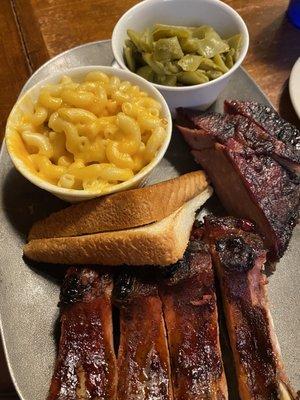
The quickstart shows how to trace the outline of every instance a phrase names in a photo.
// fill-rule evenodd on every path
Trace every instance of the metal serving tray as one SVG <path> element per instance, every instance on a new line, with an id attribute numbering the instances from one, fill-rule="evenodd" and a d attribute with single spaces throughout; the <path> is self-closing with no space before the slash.
<path id="1" fill-rule="evenodd" d="M 22 247 L 25 242 L 28 231 L 33 222 L 64 206 L 64 203 L 46 192 L 32 185 L 15 170 L 3 145 L 0 158 L 0 185 L 1 189 L 0 208 L 0 325 L 5 352 L 12 378 L 21 399 L 26 400 L 41 400 L 46 398 L 53 369 L 56 352 L 57 342 L 59 283 L 64 271 L 55 265 L 45 266 L 34 264 L 27 265 L 22 257 Z M 277 270 L 269 279 L 269 293 L 271 309 L 287 372 L 294 386 L 299 389 L 300 377 L 299 365 L 300 361 L 300 331 L 299 264 L 300 258 L 299 249 L 300 227 L 295 230 L 287 253 L 277 266 Z M 75 48 L 61 54 L 49 61 L 36 71 L 23 88 L 24 91 L 40 80 L 51 74 L 76 66 L 91 65 L 112 65 L 113 59 L 110 40 L 86 44 Z M 172 141 L 165 157 L 149 178 L 147 183 L 157 182 L 197 168 L 184 142 L 177 138 Z M 225 98 L 249 99 L 270 105 L 268 100 L 256 84 L 243 69 L 239 68 L 235 73 L 229 84 L 211 109 L 222 112 L 222 105 Z"/>

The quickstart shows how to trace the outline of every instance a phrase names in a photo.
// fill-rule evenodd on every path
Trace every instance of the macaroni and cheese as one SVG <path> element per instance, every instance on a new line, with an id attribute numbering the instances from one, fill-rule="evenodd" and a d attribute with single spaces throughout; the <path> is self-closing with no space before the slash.
<path id="1" fill-rule="evenodd" d="M 110 76 L 98 71 L 94 71 L 87 74 L 83 81 L 77 83 L 67 76 L 63 76 L 58 84 L 50 84 L 42 88 L 32 113 L 23 113 L 20 124 L 16 127 L 26 149 L 26 156 L 34 172 L 43 179 L 60 187 L 100 192 L 105 190 L 109 187 L 130 179 L 149 163 L 155 156 L 166 136 L 166 120 L 162 117 L 160 103 L 134 85 L 127 81 L 121 81 L 117 76 Z"/>

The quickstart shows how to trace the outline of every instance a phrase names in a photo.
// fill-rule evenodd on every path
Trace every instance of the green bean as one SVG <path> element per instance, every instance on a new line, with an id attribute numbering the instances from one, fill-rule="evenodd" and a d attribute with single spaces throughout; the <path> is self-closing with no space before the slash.
<path id="1" fill-rule="evenodd" d="M 225 73 L 229 70 L 228 69 L 223 60 L 219 54 L 216 54 L 213 58 L 214 62 L 218 65 L 222 72 Z"/>
<path id="2" fill-rule="evenodd" d="M 177 80 L 177 76 L 175 75 L 156 75 L 154 78 L 154 82 L 163 85 L 172 86 L 176 86 Z"/>
<path id="3" fill-rule="evenodd" d="M 131 41 L 138 50 L 141 51 L 143 50 L 141 46 L 140 45 L 140 40 L 141 34 L 130 29 L 129 30 L 128 28 L 127 33 Z"/>
<path id="4" fill-rule="evenodd" d="M 148 53 L 143 53 L 143 59 L 145 62 L 145 63 L 149 65 L 156 74 L 163 75 L 165 74 L 165 70 L 164 66 L 161 62 L 154 60 L 153 55 L 154 54 Z"/>
<path id="5" fill-rule="evenodd" d="M 225 54 L 225 59 L 224 61 L 226 65 L 230 70 L 234 64 L 234 60 L 235 50 L 233 48 L 229 48 L 231 49 Z"/>
<path id="6" fill-rule="evenodd" d="M 191 32 L 189 28 L 181 26 L 176 26 L 160 24 L 156 24 L 154 25 L 153 34 L 153 40 L 155 41 L 162 38 L 168 38 L 176 36 L 178 39 L 181 38 L 186 38 L 190 36 L 191 36 Z"/>
<path id="7" fill-rule="evenodd" d="M 178 65 L 182 68 L 183 71 L 196 71 L 198 68 L 200 64 L 202 58 L 201 57 L 197 55 L 187 54 L 178 61 Z"/>
<path id="8" fill-rule="evenodd" d="M 140 52 L 148 52 L 152 50 L 152 36 L 150 40 L 148 33 L 147 35 L 147 30 L 141 33 L 128 29 L 127 33 L 129 37 Z"/>
<path id="9" fill-rule="evenodd" d="M 205 38 L 206 35 L 210 32 L 214 32 L 214 30 L 211 26 L 203 25 L 203 26 L 192 28 L 192 36 L 195 38 L 201 39 Z"/>
<path id="10" fill-rule="evenodd" d="M 238 34 L 227 39 L 227 42 L 229 46 L 235 50 L 234 58 L 234 62 L 236 62 L 239 56 L 241 51 L 243 39 L 242 41 L 242 35 Z"/>
<path id="11" fill-rule="evenodd" d="M 154 77 L 154 72 L 150 66 L 146 65 L 137 69 L 137 74 L 149 81 L 152 81 L 153 83 Z"/>
<path id="12" fill-rule="evenodd" d="M 199 64 L 199 68 L 205 70 L 213 70 L 222 71 L 222 67 L 221 69 L 212 59 L 204 58 L 206 57 L 201 57 L 201 60 Z"/>
<path id="13" fill-rule="evenodd" d="M 242 47 L 242 34 L 237 34 L 226 39 L 222 39 L 218 33 L 209 25 L 189 27 L 159 24 L 153 26 L 143 30 L 142 32 L 137 32 L 130 29 L 127 31 L 128 37 L 125 41 L 124 46 L 124 59 L 129 69 L 150 81 L 164 85 L 175 86 L 192 85 L 204 83 L 218 78 L 228 71 L 234 64 L 237 60 Z"/>
<path id="14" fill-rule="evenodd" d="M 205 72 L 200 71 L 196 70 L 198 71 L 185 71 L 178 74 L 177 77 L 178 81 L 186 85 L 194 85 L 204 83 L 209 81 L 209 78 L 203 73 Z"/>
<path id="15" fill-rule="evenodd" d="M 126 39 L 125 42 L 125 47 L 130 47 L 133 51 L 137 51 L 138 50 L 136 46 L 135 45 L 132 40 L 128 39 Z"/>
<path id="16" fill-rule="evenodd" d="M 181 48 L 177 37 L 175 36 L 176 37 L 168 38 L 162 38 L 154 42 L 154 49 L 153 56 L 154 54 L 154 59 L 158 61 L 168 61 L 177 60 L 183 57 L 183 52 Z"/>
<path id="17" fill-rule="evenodd" d="M 171 62 L 172 61 L 168 61 L 164 63 L 165 71 L 166 75 L 178 74 L 176 73 L 180 72 L 178 64 L 179 64 L 179 61 L 175 61 Z"/>
<path id="18" fill-rule="evenodd" d="M 135 64 L 135 60 L 133 56 L 133 51 L 131 47 L 125 46 L 124 51 L 125 60 L 128 67 L 132 72 L 135 72 L 136 67 Z"/>
<path id="19" fill-rule="evenodd" d="M 142 33 L 141 38 L 142 45 L 144 49 L 144 51 L 152 51 L 153 49 L 153 40 L 152 33 L 150 29 L 151 28 L 148 28 Z"/>
<path id="20" fill-rule="evenodd" d="M 206 76 L 210 79 L 208 80 L 213 80 L 218 78 L 224 74 L 220 71 L 212 70 L 207 70 L 206 72 Z"/>
<path id="21" fill-rule="evenodd" d="M 197 53 L 198 50 L 201 44 L 200 39 L 194 38 L 183 38 L 178 40 L 184 53 L 187 54 L 193 53 Z"/>
<path id="22" fill-rule="evenodd" d="M 198 47 L 197 53 L 207 58 L 211 58 L 220 53 L 221 53 L 225 52 L 229 50 L 229 46 L 226 42 L 221 39 L 219 35 L 215 32 L 208 32 L 205 36 L 205 38 L 200 40 L 199 49 Z"/>

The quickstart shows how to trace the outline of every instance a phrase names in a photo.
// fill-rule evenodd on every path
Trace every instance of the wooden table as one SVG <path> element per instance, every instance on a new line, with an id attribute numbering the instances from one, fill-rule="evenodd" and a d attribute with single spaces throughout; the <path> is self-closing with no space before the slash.
<path id="1" fill-rule="evenodd" d="M 113 28 L 119 17 L 129 8 L 139 1 L 133 0 L 0 0 L 0 47 L 1 51 L 0 66 L 0 82 L 1 86 L 0 101 L 0 143 L 3 137 L 7 115 L 15 101 L 22 86 L 33 72 L 42 64 L 50 58 L 63 51 L 82 43 L 109 38 Z M 244 65 L 248 71 L 269 97 L 282 116 L 299 126 L 299 122 L 292 108 L 288 93 L 287 84 L 290 71 L 293 64 L 300 55 L 300 32 L 287 21 L 285 14 L 288 4 L 288 0 L 227 0 L 226 2 L 238 11 L 247 23 L 250 33 L 250 49 Z M 12 392 L 13 388 L 5 364 L 3 353 L 0 348 L 0 392 Z M 4 396 L 3 399 L 14 398 L 18 397 Z"/>

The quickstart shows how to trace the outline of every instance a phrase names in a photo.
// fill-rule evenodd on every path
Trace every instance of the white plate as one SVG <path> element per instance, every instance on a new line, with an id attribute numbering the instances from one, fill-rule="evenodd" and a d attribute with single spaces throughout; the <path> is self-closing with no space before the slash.
<path id="1" fill-rule="evenodd" d="M 292 69 L 289 80 L 289 91 L 291 100 L 294 108 L 299 119 L 300 119 L 300 56 L 292 68 Z"/>

